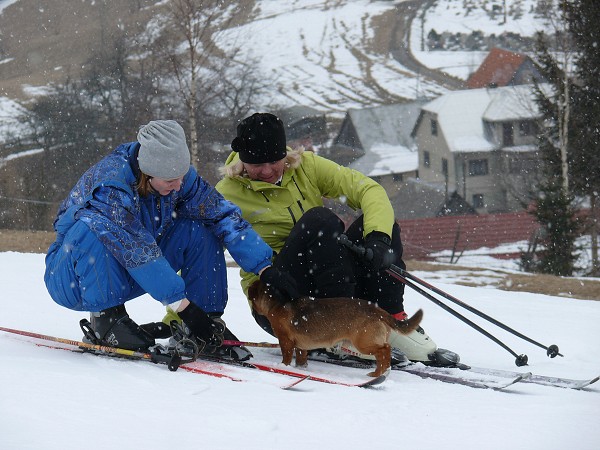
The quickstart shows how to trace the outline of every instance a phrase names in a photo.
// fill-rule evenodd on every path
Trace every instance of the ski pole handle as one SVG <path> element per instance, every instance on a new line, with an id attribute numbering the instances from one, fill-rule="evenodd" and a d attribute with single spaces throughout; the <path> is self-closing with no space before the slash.
<path id="1" fill-rule="evenodd" d="M 340 234 L 337 239 L 339 244 L 345 246 L 355 253 L 359 256 L 363 258 L 367 261 L 371 261 L 373 258 L 373 253 L 371 249 L 366 249 L 365 247 L 355 244 L 351 241 L 348 238 L 345 234 Z"/>

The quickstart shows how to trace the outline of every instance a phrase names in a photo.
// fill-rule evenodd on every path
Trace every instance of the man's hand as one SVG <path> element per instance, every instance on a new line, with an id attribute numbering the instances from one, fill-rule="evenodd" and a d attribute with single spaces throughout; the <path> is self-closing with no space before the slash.
<path id="1" fill-rule="evenodd" d="M 394 260 L 394 254 L 391 248 L 391 240 L 389 236 L 382 232 L 374 231 L 365 237 L 365 259 L 374 271 L 384 270 L 390 267 Z"/>
<path id="2" fill-rule="evenodd" d="M 261 281 L 266 284 L 280 301 L 284 302 L 298 298 L 302 296 L 299 291 L 295 280 L 288 272 L 280 270 L 272 266 L 270 266 L 263 270 L 260 275 Z"/>

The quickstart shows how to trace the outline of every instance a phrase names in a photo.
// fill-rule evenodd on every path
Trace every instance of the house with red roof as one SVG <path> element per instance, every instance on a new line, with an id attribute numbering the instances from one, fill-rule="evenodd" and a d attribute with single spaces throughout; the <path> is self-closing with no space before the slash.
<path id="1" fill-rule="evenodd" d="M 511 86 L 526 84 L 531 84 L 534 80 L 543 82 L 543 78 L 533 60 L 526 55 L 498 48 L 493 48 L 475 72 L 471 75 L 467 81 L 466 86 L 470 89 Z"/>

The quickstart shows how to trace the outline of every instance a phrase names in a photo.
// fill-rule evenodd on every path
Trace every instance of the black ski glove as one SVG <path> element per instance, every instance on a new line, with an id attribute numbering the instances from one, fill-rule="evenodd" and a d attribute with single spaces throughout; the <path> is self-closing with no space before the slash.
<path id="1" fill-rule="evenodd" d="M 189 329 L 193 336 L 203 341 L 207 346 L 214 347 L 218 347 L 222 345 L 224 338 L 224 334 L 225 328 L 223 323 L 219 321 L 215 321 L 208 316 L 201 308 L 190 302 L 190 304 L 184 309 L 178 313 L 180 317 Z"/>
<path id="2" fill-rule="evenodd" d="M 288 272 L 280 270 L 272 266 L 270 266 L 264 270 L 260 276 L 261 281 L 267 285 L 271 290 L 274 296 L 280 301 L 284 303 L 291 300 L 301 297 L 301 295 L 297 287 L 296 281 L 294 279 Z"/>
<path id="3" fill-rule="evenodd" d="M 390 267 L 394 260 L 394 254 L 391 248 L 391 240 L 389 236 L 382 232 L 377 231 L 373 231 L 366 236 L 365 241 L 365 259 L 374 271 L 378 271 L 386 269 Z"/>

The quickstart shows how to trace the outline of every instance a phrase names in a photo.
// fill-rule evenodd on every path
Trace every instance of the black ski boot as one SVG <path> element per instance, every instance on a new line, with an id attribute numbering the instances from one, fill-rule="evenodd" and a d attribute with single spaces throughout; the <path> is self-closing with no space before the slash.
<path id="1" fill-rule="evenodd" d="M 149 323 L 139 325 L 142 330 L 143 330 L 155 339 L 169 339 L 172 335 L 171 327 L 163 322 L 151 322 Z"/>
<path id="2" fill-rule="evenodd" d="M 458 354 L 449 350 L 441 348 L 438 348 L 432 353 L 428 355 L 429 361 L 420 361 L 424 364 L 436 367 L 460 367 L 460 358 Z"/>
<path id="3" fill-rule="evenodd" d="M 90 316 L 90 325 L 98 342 L 104 345 L 136 351 L 147 352 L 148 348 L 155 345 L 154 338 L 141 328 L 131 319 L 127 313 L 124 305 L 120 305 L 98 312 L 92 312 Z"/>

